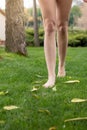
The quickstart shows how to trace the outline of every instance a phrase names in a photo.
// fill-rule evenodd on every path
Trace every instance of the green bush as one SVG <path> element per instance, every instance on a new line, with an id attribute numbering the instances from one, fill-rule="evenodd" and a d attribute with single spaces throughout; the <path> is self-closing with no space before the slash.
<path id="1" fill-rule="evenodd" d="M 39 36 L 44 36 L 44 29 L 39 29 Z"/>
<path id="2" fill-rule="evenodd" d="M 26 29 L 26 33 L 32 36 L 34 36 L 34 31 L 31 27 L 30 29 Z"/>
<path id="3" fill-rule="evenodd" d="M 39 36 L 40 47 L 41 46 L 45 45 L 44 44 L 44 37 L 43 36 Z"/>
<path id="4" fill-rule="evenodd" d="M 69 30 L 69 31 L 68 46 L 75 47 L 82 46 L 83 47 L 87 46 L 87 31 L 79 30 Z M 28 46 L 34 46 L 34 30 L 31 28 L 25 30 L 26 36 L 26 42 Z M 40 28 L 39 31 L 39 38 L 40 46 L 43 46 L 44 42 L 44 32 L 43 28 Z"/>
<path id="5" fill-rule="evenodd" d="M 84 47 L 87 46 L 87 32 L 83 31 L 82 32 L 80 31 L 73 31 L 75 32 L 70 33 L 72 32 L 69 32 L 69 40 L 68 45 L 72 47 L 76 47 L 80 46 Z"/>
<path id="6" fill-rule="evenodd" d="M 26 41 L 27 46 L 34 46 L 34 31 L 31 27 L 30 29 L 26 29 L 25 31 Z M 43 46 L 44 42 L 44 30 L 43 29 L 39 29 L 39 38 L 40 46 Z"/>
<path id="7" fill-rule="evenodd" d="M 41 29 L 39 29 L 39 38 L 40 46 L 43 46 L 44 44 L 44 32 L 43 28 Z"/>
<path id="8" fill-rule="evenodd" d="M 25 33 L 26 41 L 27 46 L 34 46 L 34 33 L 33 29 L 25 29 Z"/>

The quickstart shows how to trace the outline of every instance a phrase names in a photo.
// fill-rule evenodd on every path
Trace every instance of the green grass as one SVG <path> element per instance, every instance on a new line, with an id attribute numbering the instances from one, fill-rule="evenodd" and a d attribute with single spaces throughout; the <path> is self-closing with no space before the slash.
<path id="1" fill-rule="evenodd" d="M 68 122 L 64 123 L 64 120 L 72 118 L 83 117 L 87 117 L 87 102 L 79 103 L 71 103 L 72 98 L 78 98 L 87 99 L 87 48 L 68 48 L 67 56 L 66 61 L 66 68 L 67 76 L 64 78 L 57 78 L 56 83 L 56 85 L 57 91 L 53 91 L 52 89 L 46 89 L 41 86 L 46 82 L 47 78 L 47 71 L 45 61 L 43 48 L 30 48 L 32 47 L 28 48 L 28 52 L 29 56 L 25 58 L 25 57 L 14 54 L 4 52 L 4 48 L 0 48 L 0 91 L 8 91 L 8 94 L 4 95 L 0 95 L 0 121 L 4 119 L 5 123 L 0 123 L 0 130 L 49 130 L 49 128 L 55 126 L 57 130 L 86 130 L 87 128 L 87 120 L 76 121 Z M 3 107 L 9 105 L 15 105 L 19 107 L 19 109 L 17 109 L 9 111 L 4 110 Z M 80 80 L 80 83 L 68 84 L 63 83 L 68 80 Z M 36 86 L 40 88 L 35 92 L 31 92 L 31 89 Z M 40 83 L 36 84 L 37 80 Z M 57 67 L 56 69 L 56 74 L 57 72 Z M 44 111 L 47 110 L 49 111 Z"/>

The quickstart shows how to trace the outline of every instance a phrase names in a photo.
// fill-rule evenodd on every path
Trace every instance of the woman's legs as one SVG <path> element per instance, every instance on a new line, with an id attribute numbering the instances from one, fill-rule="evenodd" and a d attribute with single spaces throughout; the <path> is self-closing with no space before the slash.
<path id="1" fill-rule="evenodd" d="M 58 48 L 59 62 L 58 72 L 58 76 L 61 77 L 65 76 L 65 59 L 66 53 L 68 42 L 68 20 L 71 6 L 72 2 L 72 0 L 56 0 L 57 2 L 57 12 L 56 10 L 57 16 L 57 24 L 58 38 Z"/>
<path id="2" fill-rule="evenodd" d="M 56 49 L 55 38 L 56 22 L 55 23 L 56 19 L 56 15 L 57 17 L 57 24 L 58 38 L 58 42 L 59 58 L 59 69 L 58 76 L 65 76 L 65 66 L 64 68 L 65 60 L 66 52 L 68 40 L 66 39 L 68 39 L 68 35 L 67 31 L 68 27 L 68 19 L 71 6 L 72 0 L 49 0 L 51 1 L 45 0 L 39 0 L 40 5 L 42 13 L 44 25 L 45 34 L 44 43 L 44 48 L 46 60 L 48 72 L 48 80 L 44 86 L 45 87 L 50 87 L 54 85 L 55 83 L 55 73 L 56 57 Z M 57 9 L 56 7 L 57 4 Z M 57 12 L 57 16 L 56 14 Z"/>
<path id="3" fill-rule="evenodd" d="M 56 18 L 56 0 L 49 0 L 51 1 L 47 0 L 39 0 L 40 5 L 42 13 L 44 25 L 45 34 L 44 43 L 44 48 L 46 61 L 48 72 L 48 80 L 44 85 L 44 87 L 49 88 L 47 87 L 52 87 L 55 83 L 55 73 L 56 57 L 56 49 L 55 36 L 56 22 L 55 24 Z"/>

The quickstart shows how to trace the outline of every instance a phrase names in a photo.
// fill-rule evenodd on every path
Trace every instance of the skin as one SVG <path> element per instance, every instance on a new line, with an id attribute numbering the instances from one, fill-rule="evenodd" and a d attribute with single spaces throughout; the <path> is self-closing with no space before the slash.
<path id="1" fill-rule="evenodd" d="M 62 77 L 64 77 L 66 75 L 65 70 L 65 60 L 67 47 L 68 41 L 68 20 L 71 7 L 72 1 L 73 0 L 38 0 L 40 4 L 43 19 L 45 35 L 44 40 L 44 49 L 46 61 L 48 73 L 48 81 L 43 85 L 45 88 L 52 87 L 54 86 L 56 78 L 55 70 L 56 64 L 56 48 L 55 33 L 57 30 L 58 36 L 57 34 L 58 44 L 58 53 L 59 61 L 58 72 L 57 76 Z"/>
<path id="2" fill-rule="evenodd" d="M 87 2 L 87 0 L 82 0 L 85 2 Z"/>

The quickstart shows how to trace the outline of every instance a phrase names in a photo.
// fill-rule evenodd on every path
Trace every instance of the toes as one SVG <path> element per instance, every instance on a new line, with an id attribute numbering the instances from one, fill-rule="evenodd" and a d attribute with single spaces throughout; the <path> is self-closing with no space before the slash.
<path id="1" fill-rule="evenodd" d="M 54 86 L 54 84 L 51 84 L 47 83 L 42 86 L 45 88 L 50 88 Z"/>
<path id="2" fill-rule="evenodd" d="M 43 86 L 43 87 L 48 88 L 50 88 L 54 86 L 55 82 L 56 81 L 47 81 Z"/>

